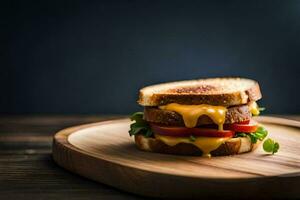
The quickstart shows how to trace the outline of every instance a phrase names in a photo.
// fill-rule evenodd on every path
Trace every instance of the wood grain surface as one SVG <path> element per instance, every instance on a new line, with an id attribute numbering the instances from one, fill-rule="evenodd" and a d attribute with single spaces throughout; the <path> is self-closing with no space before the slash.
<path id="1" fill-rule="evenodd" d="M 125 193 L 103 184 L 92 181 L 72 173 L 58 166 L 52 159 L 52 142 L 54 134 L 61 129 L 76 125 L 97 122 L 117 118 L 121 116 L 102 116 L 80 115 L 18 115 L 4 115 L 0 117 L 0 200 L 13 200 L 18 199 L 22 200 L 49 199 L 88 200 L 92 199 L 97 200 L 109 199 L 113 200 L 128 199 L 145 199 L 134 195 Z"/>
<path id="2" fill-rule="evenodd" d="M 261 148 L 251 153 L 225 157 L 216 157 L 209 159 L 200 157 L 167 155 L 140 151 L 135 148 L 134 143 L 128 136 L 129 120 L 125 119 L 111 121 L 74 127 L 61 131 L 55 136 L 53 147 L 53 157 L 58 164 L 71 171 L 94 180 L 110 185 L 120 189 L 142 195 L 157 197 L 183 198 L 202 197 L 219 197 L 268 198 L 272 197 L 291 198 L 300 198 L 298 187 L 300 183 L 300 135 L 299 131 L 300 123 L 274 118 L 259 118 L 270 132 L 270 136 L 280 142 L 281 148 L 279 153 L 275 155 L 265 154 Z M 288 125 L 298 126 L 298 128 L 289 126 Z"/>
<path id="3" fill-rule="evenodd" d="M 145 199 L 145 198 L 124 192 L 108 186 L 82 177 L 65 170 L 54 163 L 51 152 L 53 135 L 61 129 L 82 124 L 97 122 L 120 117 L 121 116 L 109 116 L 73 115 L 2 115 L 0 118 L 0 199 L 26 199 L 30 200 L 35 199 L 69 199 L 74 200 L 107 199 L 113 200 L 124 199 Z M 300 116 L 283 116 L 292 119 L 300 120 Z M 287 199 L 286 197 L 281 199 Z"/>

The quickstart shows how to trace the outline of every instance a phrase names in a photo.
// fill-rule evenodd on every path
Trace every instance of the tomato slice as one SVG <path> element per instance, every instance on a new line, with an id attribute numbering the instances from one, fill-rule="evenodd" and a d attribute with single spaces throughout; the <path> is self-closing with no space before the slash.
<path id="1" fill-rule="evenodd" d="M 234 133 L 234 131 L 230 130 L 226 130 L 220 131 L 216 129 L 204 128 L 192 128 L 180 127 L 166 126 L 162 126 L 155 124 L 150 124 L 151 128 L 153 132 L 161 135 L 179 137 L 188 137 L 192 135 L 195 136 L 214 137 L 233 137 Z"/>
<path id="2" fill-rule="evenodd" d="M 224 124 L 224 129 L 233 130 L 231 131 L 238 132 L 249 133 L 256 132 L 256 131 L 258 127 L 257 123 L 256 122 L 252 120 L 253 121 L 251 121 L 247 124 L 238 123 L 230 124 Z"/>
<path id="3" fill-rule="evenodd" d="M 249 124 L 250 122 L 250 120 L 244 120 L 246 121 L 238 122 L 238 124 Z"/>

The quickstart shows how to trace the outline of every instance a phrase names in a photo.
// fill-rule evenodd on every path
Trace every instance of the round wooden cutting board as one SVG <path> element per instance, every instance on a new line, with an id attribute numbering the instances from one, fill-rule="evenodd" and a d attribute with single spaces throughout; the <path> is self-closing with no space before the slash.
<path id="1" fill-rule="evenodd" d="M 61 166 L 73 172 L 83 176 L 132 193 L 155 197 L 182 198 L 224 197 L 255 198 L 300 198 L 300 122 L 272 117 L 260 117 L 256 119 L 269 130 L 269 136 L 280 143 L 280 149 L 277 154 L 271 155 L 264 152 L 261 146 L 254 152 L 231 156 L 207 158 L 188 156 L 177 156 L 139 151 L 135 146 L 133 139 L 128 136 L 129 126 L 131 122 L 127 119 L 114 120 L 68 128 L 57 133 L 54 138 L 53 145 L 53 158 Z"/>

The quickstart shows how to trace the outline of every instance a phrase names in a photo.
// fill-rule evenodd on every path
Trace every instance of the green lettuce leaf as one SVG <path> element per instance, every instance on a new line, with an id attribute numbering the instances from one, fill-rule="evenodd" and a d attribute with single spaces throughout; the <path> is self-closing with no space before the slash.
<path id="1" fill-rule="evenodd" d="M 143 112 L 137 112 L 133 114 L 132 113 L 131 118 L 130 116 L 131 121 L 136 121 L 130 125 L 129 135 L 131 136 L 134 135 L 138 134 L 142 134 L 146 137 L 151 137 L 153 134 L 149 125 L 143 118 Z"/>
<path id="2" fill-rule="evenodd" d="M 255 133 L 236 133 L 235 137 L 248 137 L 250 138 L 252 143 L 257 143 L 258 140 L 261 141 L 265 139 L 268 134 L 268 132 L 264 127 L 260 126 L 259 126 Z M 279 143 L 269 138 L 264 141 L 263 146 L 264 151 L 274 154 L 274 153 L 278 152 L 280 145 L 279 147 Z"/>
<path id="3" fill-rule="evenodd" d="M 268 131 L 263 127 L 261 126 L 257 128 L 256 132 L 250 133 L 236 133 L 235 137 L 248 137 L 246 136 L 250 137 L 252 143 L 257 143 L 258 140 L 261 141 L 265 139 L 265 138 L 268 134 Z"/>

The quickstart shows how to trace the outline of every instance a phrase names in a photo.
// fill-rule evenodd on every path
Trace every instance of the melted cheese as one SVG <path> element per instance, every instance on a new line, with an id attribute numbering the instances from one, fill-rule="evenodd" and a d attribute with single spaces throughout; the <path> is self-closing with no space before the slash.
<path id="1" fill-rule="evenodd" d="M 214 106 L 205 104 L 197 105 L 184 105 L 175 103 L 171 103 L 163 106 L 161 106 L 158 108 L 165 110 L 173 111 L 179 113 L 182 117 L 184 121 L 185 126 L 189 128 L 195 127 L 197 124 L 198 118 L 203 115 L 205 115 L 211 118 L 214 123 L 218 125 L 219 129 L 219 130 L 223 130 L 223 125 L 225 121 L 226 112 L 227 110 L 225 107 L 221 106 Z"/>
<path id="2" fill-rule="evenodd" d="M 252 102 L 251 102 L 248 104 L 250 112 L 252 113 L 252 115 L 256 116 L 260 114 L 259 108 L 256 102 L 254 101 Z"/>
<path id="3" fill-rule="evenodd" d="M 180 137 L 164 136 L 157 134 L 155 134 L 155 138 L 162 141 L 163 142 L 167 145 L 172 146 L 174 146 L 180 143 L 187 143 L 192 144 L 199 148 L 203 153 L 202 156 L 207 157 L 211 157 L 211 156 L 210 152 L 218 148 L 221 144 L 225 143 L 228 139 L 231 139 L 229 137 L 225 138 L 219 137 L 197 137 L 196 136 L 195 141 L 191 141 L 190 138 L 186 137 Z"/>

